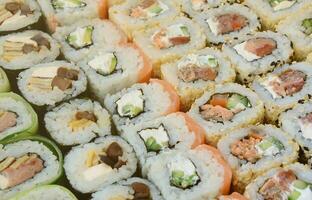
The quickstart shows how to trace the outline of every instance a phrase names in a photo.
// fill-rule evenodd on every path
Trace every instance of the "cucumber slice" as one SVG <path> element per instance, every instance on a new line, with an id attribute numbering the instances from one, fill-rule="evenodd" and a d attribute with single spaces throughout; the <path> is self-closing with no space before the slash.
<path id="1" fill-rule="evenodd" d="M 247 97 L 243 96 L 239 94 L 232 94 L 230 98 L 228 99 L 227 108 L 231 110 L 231 109 L 235 109 L 239 104 L 243 105 L 246 108 L 251 107 L 250 103 Z"/>
<path id="2" fill-rule="evenodd" d="M 152 6 L 148 8 L 148 12 L 152 13 L 157 14 L 161 13 L 163 9 L 157 4 L 156 4 L 152 5 Z"/>
<path id="3" fill-rule="evenodd" d="M 309 185 L 305 182 L 300 180 L 296 180 L 293 182 L 293 186 L 298 189 L 303 190 Z"/>
<path id="4" fill-rule="evenodd" d="M 210 67 L 216 67 L 218 64 L 218 62 L 216 58 L 210 58 L 212 57 L 208 58 L 208 62 L 207 62 Z"/>
<path id="5" fill-rule="evenodd" d="M 123 115 L 125 116 L 129 116 L 131 118 L 138 116 L 142 111 L 143 113 L 143 109 L 142 109 L 139 107 L 133 106 L 135 105 L 127 104 L 129 105 L 125 105 L 122 109 Z"/>
<path id="6" fill-rule="evenodd" d="M 295 190 L 293 191 L 292 191 L 288 197 L 288 200 L 296 200 L 300 197 L 301 193 L 299 191 Z"/>
<path id="7" fill-rule="evenodd" d="M 91 26 L 89 26 L 85 28 L 85 31 L 83 40 L 85 44 L 91 44 L 92 42 L 92 37 L 93 29 L 95 29 Z"/>
<path id="8" fill-rule="evenodd" d="M 190 34 L 187 27 L 185 26 L 181 26 L 180 28 L 183 34 L 183 35 L 187 36 L 191 35 Z"/>
<path id="9" fill-rule="evenodd" d="M 310 35 L 312 34 L 312 18 L 307 19 L 303 20 L 302 25 L 303 26 L 305 30 L 304 31 L 305 34 Z"/>

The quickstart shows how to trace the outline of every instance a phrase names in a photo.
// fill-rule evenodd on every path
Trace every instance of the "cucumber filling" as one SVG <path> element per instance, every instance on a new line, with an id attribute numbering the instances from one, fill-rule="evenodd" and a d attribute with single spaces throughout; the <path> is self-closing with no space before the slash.
<path id="1" fill-rule="evenodd" d="M 143 112 L 144 110 L 144 99 L 142 90 L 138 89 L 139 90 L 134 90 L 129 92 L 125 94 L 116 102 L 117 106 L 117 110 L 118 114 L 122 117 L 126 117 L 133 118 L 137 116 Z"/>
<path id="2" fill-rule="evenodd" d="M 168 134 L 163 125 L 159 126 L 161 127 L 155 128 L 151 128 L 143 130 L 138 133 L 144 142 L 147 150 L 149 152 L 158 152 L 164 149 L 165 148 L 169 147 L 169 138 Z"/>
<path id="3" fill-rule="evenodd" d="M 309 19 L 305 19 L 302 21 L 302 25 L 304 29 L 303 33 L 304 32 L 306 35 L 310 36 L 312 33 L 312 18 L 307 18 Z"/>
<path id="4" fill-rule="evenodd" d="M 144 0 L 136 7 L 131 9 L 130 16 L 132 17 L 142 19 L 146 19 L 158 16 L 163 13 L 170 9 L 169 8 L 167 5 L 160 1 L 152 0 Z"/>
<path id="5" fill-rule="evenodd" d="M 269 3 L 275 12 L 276 11 L 287 9 L 293 6 L 297 1 L 298 0 L 268 0 Z"/>
<path id="6" fill-rule="evenodd" d="M 52 0 L 52 2 L 51 2 L 54 9 L 68 9 L 81 8 L 87 6 L 87 4 L 82 0 Z"/>
<path id="7" fill-rule="evenodd" d="M 66 38 L 67 43 L 72 47 L 77 50 L 93 45 L 92 35 L 93 33 L 94 27 L 92 26 L 87 26 L 85 27 L 79 27 L 74 31 L 69 34 Z"/>

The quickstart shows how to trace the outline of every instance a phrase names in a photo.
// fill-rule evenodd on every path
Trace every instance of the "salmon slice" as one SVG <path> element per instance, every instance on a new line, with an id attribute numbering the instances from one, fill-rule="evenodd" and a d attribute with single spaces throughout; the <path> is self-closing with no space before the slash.
<path id="1" fill-rule="evenodd" d="M 277 48 L 277 44 L 276 41 L 270 38 L 255 38 L 247 41 L 245 45 L 245 50 L 246 50 L 260 57 L 265 57 L 263 56 L 269 55 Z"/>
<path id="2" fill-rule="evenodd" d="M 10 128 L 15 126 L 17 122 L 17 115 L 15 113 L 11 112 L 3 112 L 2 115 L 0 111 L 0 133 L 1 133 Z"/>
<path id="3" fill-rule="evenodd" d="M 204 119 L 208 120 L 225 121 L 231 120 L 234 116 L 234 114 L 232 111 L 225 108 L 219 105 L 215 106 L 208 104 L 206 104 L 200 107 L 202 111 L 200 113 Z"/>
<path id="4" fill-rule="evenodd" d="M 218 28 L 219 34 L 226 34 L 235 31 L 237 31 L 243 28 L 247 25 L 248 21 L 248 19 L 242 15 L 230 13 L 231 14 L 226 14 L 218 16 L 217 18 L 218 24 Z"/>

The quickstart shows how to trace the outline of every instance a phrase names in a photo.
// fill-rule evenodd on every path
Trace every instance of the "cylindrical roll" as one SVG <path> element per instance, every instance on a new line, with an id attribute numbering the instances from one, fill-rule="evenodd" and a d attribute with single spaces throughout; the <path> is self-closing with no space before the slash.
<path id="1" fill-rule="evenodd" d="M 89 100 L 81 99 L 75 99 L 68 102 L 64 103 L 45 114 L 44 120 L 45 122 L 45 126 L 52 138 L 60 144 L 63 145 L 73 145 L 86 143 L 98 136 L 103 136 L 111 134 L 111 126 L 110 117 L 107 111 L 97 102 Z"/>
<path id="2" fill-rule="evenodd" d="M 163 200 L 163 199 L 160 193 L 154 184 L 153 184 L 147 180 L 140 178 L 129 178 L 129 179 L 121 181 L 116 184 L 110 185 L 93 194 L 92 193 L 92 198 L 91 200 L 114 199 L 142 199 L 159 200 Z"/>
<path id="3" fill-rule="evenodd" d="M 64 167 L 67 177 L 73 188 L 83 193 L 88 193 L 97 191 L 104 187 L 126 178 L 130 177 L 135 173 L 137 166 L 137 159 L 132 147 L 124 140 L 117 136 L 107 136 L 96 139 L 94 142 L 74 147 L 70 151 L 65 158 Z"/>
<path id="4" fill-rule="evenodd" d="M 311 187 L 312 183 L 312 170 L 308 168 L 308 167 L 298 163 L 297 163 L 281 168 L 277 168 L 273 169 L 254 180 L 252 183 L 247 186 L 245 194 L 246 197 L 251 200 L 265 199 L 278 199 L 299 200 L 312 199 L 312 191 Z"/>
<path id="5" fill-rule="evenodd" d="M 157 27 L 149 28 L 134 33 L 134 43 L 146 53 L 146 54 L 152 61 L 154 73 L 156 76 L 160 76 L 160 65 L 167 62 L 171 62 L 182 57 L 182 56 L 193 51 L 201 49 L 205 47 L 206 38 L 202 30 L 197 23 L 187 18 L 183 17 L 178 17 L 173 20 L 167 20 Z"/>
<path id="6" fill-rule="evenodd" d="M 207 145 L 201 145 L 192 150 L 184 151 L 171 151 L 165 152 L 156 157 L 154 157 L 148 160 L 144 168 L 144 172 L 150 181 L 152 181 L 160 191 L 165 200 L 200 200 L 215 199 L 218 195 L 227 194 L 229 193 L 231 183 L 232 173 L 230 168 L 217 149 Z"/>
<path id="7" fill-rule="evenodd" d="M 30 137 L 26 137 L 15 140 L 11 140 L 3 144 L 0 149 L 0 191 L 1 199 L 7 199 L 21 192 L 23 192 L 38 186 L 53 183 L 60 177 L 63 171 L 62 164 L 63 166 L 63 160 L 62 153 L 54 143 L 45 138 L 37 136 Z"/>
<path id="8" fill-rule="evenodd" d="M 206 11 L 201 13 L 194 18 L 199 24 L 203 29 L 207 37 L 207 42 L 217 45 L 227 43 L 232 43 L 241 38 L 243 38 L 248 34 L 252 33 L 260 29 L 261 25 L 256 14 L 252 10 L 245 6 L 240 4 L 235 4 L 231 5 L 226 5 Z"/>
<path id="9" fill-rule="evenodd" d="M 189 15 L 189 16 L 194 17 L 201 13 L 209 10 L 210 9 L 218 7 L 228 2 L 228 0 L 176 0 L 180 5 L 181 6 L 183 11 Z"/>
<path id="10" fill-rule="evenodd" d="M 269 31 L 265 32 L 258 32 L 254 34 L 238 39 L 234 44 L 228 45 L 224 45 L 223 48 L 224 52 L 228 55 L 236 70 L 239 81 L 244 83 L 248 83 L 254 80 L 255 76 L 265 74 L 277 67 L 282 65 L 288 62 L 293 53 L 291 43 L 287 37 L 279 33 L 276 33 Z"/>
<path id="11" fill-rule="evenodd" d="M 127 140 L 133 147 L 140 162 L 140 165 L 143 166 L 148 158 L 155 156 L 160 153 L 164 151 L 168 151 L 170 149 L 188 150 L 204 143 L 205 143 L 205 131 L 192 119 L 186 114 L 181 112 L 175 113 L 146 122 L 132 126 L 131 125 L 123 127 L 121 134 L 121 136 Z"/>
<path id="12" fill-rule="evenodd" d="M 163 79 L 167 81 L 174 86 L 178 93 L 180 97 L 181 103 L 181 110 L 186 111 L 190 108 L 194 101 L 202 95 L 205 90 L 210 90 L 214 88 L 215 84 L 220 84 L 228 82 L 234 82 L 236 74 L 225 54 L 216 49 L 210 48 L 206 48 L 201 50 L 188 54 L 184 56 L 176 62 L 168 63 L 161 66 L 161 75 Z"/>
<path id="13" fill-rule="evenodd" d="M 218 144 L 218 148 L 231 166 L 233 172 L 233 186 L 236 191 L 243 192 L 247 184 L 248 184 L 255 178 L 272 168 L 277 167 L 283 164 L 288 164 L 296 161 L 298 154 L 299 147 L 291 138 L 291 137 L 281 130 L 271 125 L 260 125 L 256 126 L 250 126 L 246 128 L 239 129 L 222 138 Z"/>
<path id="14" fill-rule="evenodd" d="M 129 88 L 123 90 L 115 94 L 106 96 L 104 103 L 106 107 L 110 112 L 117 128 L 117 129 L 121 130 L 123 125 L 134 124 L 145 122 L 149 120 L 175 112 L 179 111 L 180 104 L 178 95 L 174 89 L 170 84 L 165 81 L 156 79 L 151 79 L 149 84 L 136 84 Z"/>
<path id="15" fill-rule="evenodd" d="M 4 70 L 0 67 L 0 93 L 2 92 L 6 92 L 10 91 L 10 83 L 6 74 Z"/>
<path id="16" fill-rule="evenodd" d="M 37 133 L 38 127 L 38 119 L 37 115 L 33 109 L 28 102 L 18 95 L 10 92 L 11 93 L 0 93 L 0 141 L 22 137 L 28 135 L 32 135 Z"/>
<path id="17" fill-rule="evenodd" d="M 37 64 L 42 63 L 54 61 L 59 54 L 59 44 L 52 37 L 45 33 L 40 31 L 34 30 L 29 30 L 24 32 L 14 33 L 0 37 L 0 64 L 3 68 L 12 70 L 25 69 L 33 66 Z"/>
<path id="18" fill-rule="evenodd" d="M 98 19 L 88 20 L 84 19 L 70 25 L 62 27 L 58 27 L 53 35 L 54 38 L 59 41 L 61 45 L 61 49 L 64 55 L 68 60 L 73 62 L 77 62 L 83 59 L 91 53 L 91 51 L 97 51 L 109 45 L 116 45 L 121 43 L 125 43 L 127 40 L 126 36 L 121 32 L 118 27 L 108 20 L 102 20 Z"/>
<path id="19" fill-rule="evenodd" d="M 13 31 L 24 28 L 37 22 L 39 19 L 41 15 L 41 11 L 39 6 L 35 0 L 2 0 L 0 4 L 1 15 L 0 26 L 0 32 Z"/>
<path id="20" fill-rule="evenodd" d="M 243 127 L 248 125 L 262 122 L 264 115 L 264 108 L 263 104 L 256 94 L 251 90 L 241 85 L 233 83 L 228 83 L 230 84 L 217 85 L 215 90 L 205 92 L 200 98 L 196 100 L 189 112 L 190 116 L 201 126 L 205 129 L 206 135 L 206 140 L 209 144 L 216 145 L 219 139 L 223 136 L 229 133 L 235 129 Z"/>
<path id="21" fill-rule="evenodd" d="M 261 78 L 257 78 L 252 84 L 252 87 L 259 96 L 262 101 L 264 102 L 266 111 L 266 117 L 268 121 L 274 123 L 277 119 L 280 113 L 286 110 L 295 106 L 299 102 L 309 99 L 311 95 L 312 81 L 312 65 L 308 63 L 304 62 L 300 62 L 289 65 L 287 64 L 280 68 L 277 68 L 272 72 Z"/>
<path id="22" fill-rule="evenodd" d="M 136 83 L 140 82 L 146 82 L 150 79 L 152 71 L 152 66 L 149 59 L 145 55 L 143 52 L 134 45 L 124 44 L 120 45 L 102 48 L 90 53 L 85 59 L 77 64 L 83 69 L 87 76 L 90 89 L 93 94 L 100 99 L 103 100 L 107 94 L 115 93 Z"/>
<path id="23" fill-rule="evenodd" d="M 54 105 L 59 102 L 75 97 L 85 91 L 87 86 L 87 80 L 85 75 L 83 71 L 78 67 L 70 63 L 63 61 L 57 61 L 49 63 L 41 64 L 35 66 L 20 73 L 18 77 L 18 85 L 19 89 L 27 100 L 32 103 L 39 106 L 48 105 Z"/>

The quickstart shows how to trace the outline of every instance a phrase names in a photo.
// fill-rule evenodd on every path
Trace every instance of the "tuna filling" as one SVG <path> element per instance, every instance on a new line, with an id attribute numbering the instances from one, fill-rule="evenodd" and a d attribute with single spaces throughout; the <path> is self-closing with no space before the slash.
<path id="1" fill-rule="evenodd" d="M 150 189 L 149 188 L 146 184 L 138 182 L 135 182 L 131 184 L 131 187 L 134 191 L 134 196 L 133 200 L 147 200 L 151 199 Z"/>
<path id="2" fill-rule="evenodd" d="M 122 117 L 126 117 L 133 118 L 141 114 L 144 110 L 144 98 L 143 91 L 139 89 L 138 90 L 134 90 L 129 92 L 125 94 L 117 101 L 116 102 L 117 106 L 117 110 L 118 114 Z"/>
<path id="3" fill-rule="evenodd" d="M 276 11 L 283 10 L 291 7 L 295 4 L 297 0 L 267 0 L 275 12 Z"/>
<path id="4" fill-rule="evenodd" d="M 169 147 L 169 137 L 167 132 L 163 125 L 162 125 L 158 128 L 153 128 L 145 129 L 139 132 L 138 133 L 141 138 L 144 142 L 147 150 L 149 152 L 158 152 L 163 149 Z"/>
<path id="5" fill-rule="evenodd" d="M 4 132 L 8 129 L 13 127 L 16 126 L 17 122 L 18 115 L 17 117 L 16 113 L 8 111 L 0 111 L 0 134 Z"/>
<path id="6" fill-rule="evenodd" d="M 304 116 L 299 118 L 299 123 L 301 131 L 303 137 L 307 139 L 312 139 L 312 113 L 308 113 Z"/>
<path id="7" fill-rule="evenodd" d="M 303 20 L 302 25 L 304 29 L 304 31 L 303 31 L 306 35 L 310 36 L 312 33 L 312 18 L 307 19 Z"/>
<path id="8" fill-rule="evenodd" d="M 160 1 L 154 0 L 144 0 L 136 7 L 131 9 L 130 16 L 136 18 L 145 19 L 155 17 L 163 13 L 169 9 L 168 6 Z"/>
<path id="9" fill-rule="evenodd" d="M 34 10 L 33 12 L 28 5 L 18 1 L 12 1 L 8 2 L 4 5 L 0 5 L 0 24 L 3 25 L 7 24 L 16 23 L 19 21 L 23 20 L 30 15 L 33 14 Z"/>
<path id="10" fill-rule="evenodd" d="M 80 0 L 52 0 L 52 2 L 51 2 L 54 9 L 70 9 L 81 8 L 87 6 L 87 5 L 84 1 Z"/>
<path id="11" fill-rule="evenodd" d="M 71 128 L 73 132 L 75 132 L 79 130 L 83 129 L 90 126 L 91 125 L 97 122 L 97 118 L 92 112 L 84 111 L 80 111 L 75 114 L 75 118 L 69 123 L 69 127 Z"/>
<path id="12" fill-rule="evenodd" d="M 74 31 L 69 34 L 66 38 L 67 43 L 73 48 L 77 50 L 91 46 L 93 43 L 92 36 L 94 28 L 93 26 L 87 26 L 85 27 L 79 27 Z"/>

